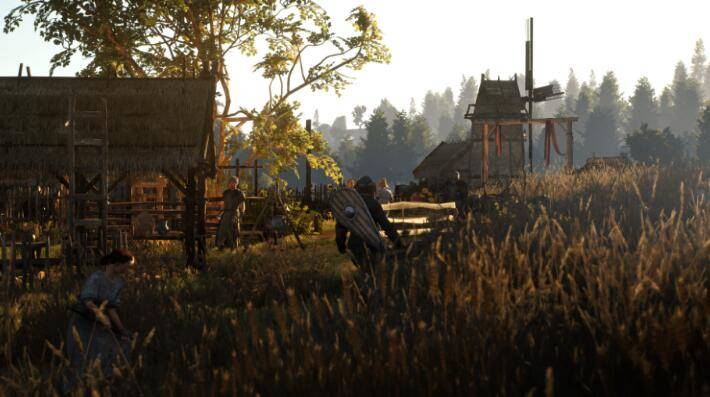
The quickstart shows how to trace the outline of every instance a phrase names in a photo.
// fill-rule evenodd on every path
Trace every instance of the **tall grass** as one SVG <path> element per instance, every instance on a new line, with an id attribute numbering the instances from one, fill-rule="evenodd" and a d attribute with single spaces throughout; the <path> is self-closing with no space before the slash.
<path id="1" fill-rule="evenodd" d="M 451 234 L 441 236 L 418 256 L 376 266 L 364 273 L 350 273 L 328 238 L 313 240 L 305 254 L 293 249 L 275 253 L 255 250 L 246 255 L 212 257 L 214 268 L 207 274 L 185 273 L 173 248 L 143 252 L 141 270 L 129 283 L 121 310 L 128 327 L 138 332 L 133 363 L 136 378 L 147 395 L 175 395 L 390 394 L 571 395 L 708 395 L 710 391 L 710 304 L 708 270 L 710 263 L 710 213 L 706 199 L 710 184 L 700 170 L 639 168 L 618 172 L 539 176 L 512 186 L 513 196 L 477 200 L 478 212 Z M 3 290 L 0 311 L 0 395 L 55 395 L 63 367 L 60 351 L 68 318 L 66 308 L 81 281 L 53 270 L 30 291 Z M 124 369 L 111 380 L 88 385 L 98 392 L 137 391 Z"/>

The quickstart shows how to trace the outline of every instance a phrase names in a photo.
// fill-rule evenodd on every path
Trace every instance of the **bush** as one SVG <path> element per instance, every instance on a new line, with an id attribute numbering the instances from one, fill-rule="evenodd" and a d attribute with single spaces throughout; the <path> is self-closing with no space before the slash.
<path id="1" fill-rule="evenodd" d="M 659 162 L 663 164 L 667 164 L 683 159 L 683 142 L 672 134 L 669 128 L 662 130 L 648 128 L 648 124 L 643 124 L 640 129 L 635 131 L 626 137 L 626 143 L 630 150 L 631 157 L 636 161 L 648 164 Z"/>

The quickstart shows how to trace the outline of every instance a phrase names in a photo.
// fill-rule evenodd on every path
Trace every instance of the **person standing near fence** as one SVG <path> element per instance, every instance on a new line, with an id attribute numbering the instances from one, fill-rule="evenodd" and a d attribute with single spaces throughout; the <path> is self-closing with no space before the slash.
<path id="1" fill-rule="evenodd" d="M 117 311 L 120 306 L 120 295 L 124 285 L 123 277 L 135 262 L 134 256 L 126 250 L 114 250 L 100 260 L 105 270 L 96 271 L 85 281 L 77 301 L 70 308 L 73 314 L 68 327 L 66 338 L 66 352 L 70 365 L 63 391 L 69 394 L 89 371 L 100 368 L 104 377 L 110 378 L 113 373 L 113 366 L 123 359 L 123 365 L 131 365 L 126 362 L 129 357 L 132 335 L 124 325 Z M 97 360 L 101 361 L 97 367 L 92 364 Z"/>
<path id="2" fill-rule="evenodd" d="M 221 250 L 225 248 L 235 249 L 238 248 L 238 243 L 240 227 L 240 217 L 245 211 L 245 207 L 246 197 L 243 191 L 239 187 L 239 178 L 235 176 L 230 179 L 228 189 L 224 191 L 223 196 L 224 207 L 220 220 L 216 238 L 216 246 Z"/>
<path id="3" fill-rule="evenodd" d="M 395 200 L 392 192 L 385 177 L 382 177 L 379 181 L 376 193 L 376 197 L 377 201 L 381 204 L 386 204 L 390 203 Z"/>

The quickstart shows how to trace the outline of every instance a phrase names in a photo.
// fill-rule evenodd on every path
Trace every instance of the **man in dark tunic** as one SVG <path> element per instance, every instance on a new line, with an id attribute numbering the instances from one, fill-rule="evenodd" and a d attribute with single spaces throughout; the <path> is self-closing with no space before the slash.
<path id="1" fill-rule="evenodd" d="M 368 176 L 364 176 L 356 183 L 355 187 L 365 203 L 374 221 L 386 234 L 391 241 L 397 246 L 401 245 L 398 233 L 388 219 L 381 205 L 375 198 L 376 187 L 374 182 Z M 375 261 L 379 260 L 381 253 L 374 247 L 370 247 L 358 236 L 350 232 L 346 227 L 339 223 L 336 223 L 336 243 L 341 254 L 345 254 L 348 250 L 352 254 L 352 258 L 355 265 L 361 268 L 366 264 L 368 259 Z"/>
<path id="2" fill-rule="evenodd" d="M 238 188 L 239 182 L 238 177 L 232 177 L 229 182 L 228 189 L 223 192 L 223 200 L 224 206 L 217 233 L 216 240 L 216 246 L 220 249 L 228 248 L 235 249 L 238 247 L 238 242 L 240 226 L 240 216 L 244 213 L 246 197 L 243 191 Z"/>
<path id="3" fill-rule="evenodd" d="M 462 180 L 458 171 L 454 171 L 446 186 L 445 196 L 444 199 L 448 202 L 455 202 L 459 215 L 465 217 L 468 210 L 468 198 L 469 188 L 465 181 Z"/>

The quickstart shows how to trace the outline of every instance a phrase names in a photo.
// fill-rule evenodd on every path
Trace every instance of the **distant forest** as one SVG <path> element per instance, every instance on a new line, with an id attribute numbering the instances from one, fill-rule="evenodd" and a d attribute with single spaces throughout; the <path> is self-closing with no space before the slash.
<path id="1" fill-rule="evenodd" d="M 645 76 L 639 78 L 633 93 L 625 99 L 620 92 L 616 74 L 612 71 L 605 72 L 599 83 L 594 72 L 583 82 L 571 68 L 564 87 L 556 79 L 550 82 L 564 91 L 566 95 L 559 99 L 538 104 L 534 110 L 536 116 L 577 115 L 579 119 L 574 128 L 575 142 L 575 160 L 577 167 L 592 155 L 607 156 L 626 153 L 638 161 L 677 161 L 683 159 L 709 159 L 710 154 L 701 152 L 710 146 L 710 103 L 703 102 L 710 99 L 710 65 L 707 61 L 702 40 L 697 40 L 689 69 L 684 62 L 677 62 L 671 84 L 657 91 Z M 330 124 L 320 122 L 317 111 L 314 117 L 314 127 L 324 134 L 333 155 L 340 165 L 346 178 L 370 174 L 373 178 L 386 177 L 393 183 L 408 183 L 412 178 L 412 169 L 441 141 L 454 142 L 466 139 L 470 126 L 464 115 L 469 104 L 474 104 L 479 82 L 475 77 L 464 76 L 457 91 L 447 87 L 443 92 L 427 91 L 421 103 L 421 109 L 413 98 L 408 109 L 397 109 L 385 97 L 374 110 L 358 105 L 350 112 L 354 125 L 348 126 L 346 116 L 339 116 Z M 538 129 L 534 133 L 536 166 L 542 166 L 543 150 L 543 134 Z M 520 73 L 518 79 L 522 92 L 523 79 Z"/>

